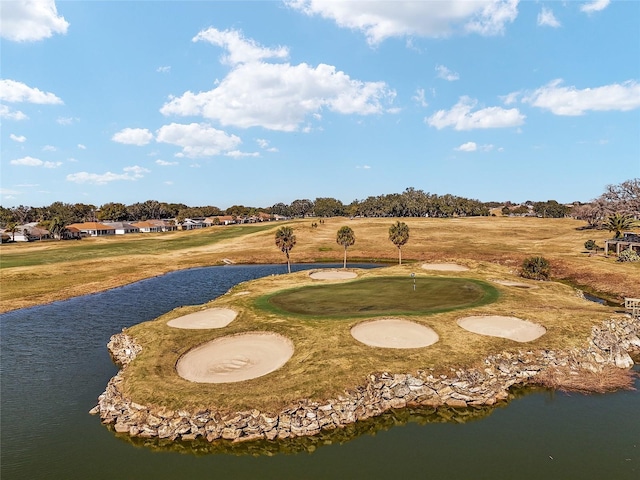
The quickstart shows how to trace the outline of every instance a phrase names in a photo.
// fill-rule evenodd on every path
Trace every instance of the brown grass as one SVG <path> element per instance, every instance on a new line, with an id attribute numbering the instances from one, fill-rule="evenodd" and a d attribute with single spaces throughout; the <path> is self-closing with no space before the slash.
<path id="1" fill-rule="evenodd" d="M 598 372 L 586 371 L 580 371 L 579 374 L 569 368 L 555 367 L 551 367 L 546 369 L 534 378 L 534 383 L 543 387 L 568 392 L 575 392 L 587 394 L 596 393 L 605 393 L 620 390 L 635 390 L 634 383 L 639 374 L 631 370 L 627 370 L 611 366 L 605 366 L 602 371 Z"/>
<path id="2" fill-rule="evenodd" d="M 50 242 L 0 246 L 0 312 L 31 306 L 104 290 L 175 270 L 199 266 L 221 265 L 224 258 L 247 264 L 284 263 L 284 255 L 274 246 L 274 231 L 284 224 L 279 222 L 269 226 L 239 226 L 241 233 L 231 239 L 211 232 L 224 232 L 226 227 L 212 227 L 207 229 L 159 234 L 144 234 L 113 238 L 84 239 L 80 242 Z M 584 241 L 594 238 L 600 245 L 609 235 L 603 231 L 582 230 L 583 222 L 567 219 L 480 217 L 476 218 L 434 219 L 415 218 L 401 219 L 410 226 L 410 239 L 402 251 L 403 262 L 456 261 L 469 265 L 485 262 L 501 265 L 516 273 L 525 257 L 541 254 L 551 262 L 553 279 L 568 281 L 619 303 L 626 297 L 640 297 L 640 263 L 617 263 L 614 258 L 590 255 L 584 251 Z M 297 236 L 297 246 L 291 251 L 292 262 L 338 262 L 342 261 L 343 249 L 335 241 L 337 230 L 347 224 L 355 231 L 356 244 L 348 249 L 348 262 L 367 261 L 397 262 L 397 249 L 388 239 L 388 229 L 396 219 L 386 218 L 360 219 L 330 218 L 316 228 L 311 227 L 311 219 L 288 222 Z M 94 245 L 105 248 L 88 258 L 74 259 L 74 248 Z M 5 264 L 17 257 L 40 260 L 39 265 L 4 268 Z M 153 241 L 155 249 L 150 253 L 146 246 Z M 56 254 L 57 260 L 47 261 Z M 178 242 L 181 248 L 172 248 Z"/>

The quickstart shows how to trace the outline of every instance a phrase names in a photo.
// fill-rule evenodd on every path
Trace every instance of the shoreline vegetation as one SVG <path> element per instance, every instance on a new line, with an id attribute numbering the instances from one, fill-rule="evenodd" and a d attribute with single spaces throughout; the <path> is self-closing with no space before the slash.
<path id="1" fill-rule="evenodd" d="M 331 217 L 318 224 L 312 218 L 233 226 L 220 226 L 188 231 L 133 234 L 127 236 L 88 238 L 77 241 L 6 244 L 0 245 L 0 313 L 110 289 L 173 271 L 197 267 L 230 264 L 285 264 L 281 251 L 273 245 L 273 234 L 282 225 L 292 226 L 298 242 L 290 254 L 292 263 L 336 263 L 342 260 L 345 251 L 335 241 L 336 230 L 346 225 L 353 229 L 359 241 L 349 249 L 349 263 L 371 262 L 391 264 L 397 262 L 397 249 L 388 239 L 388 228 L 397 219 Z M 595 237 L 600 244 L 608 236 L 606 231 L 584 229 L 584 222 L 576 220 L 523 217 L 469 217 L 465 218 L 402 218 L 411 231 L 410 239 L 403 248 L 403 262 L 409 264 L 438 261 L 488 262 L 504 266 L 517 273 L 524 258 L 534 255 L 544 256 L 551 264 L 553 280 L 565 282 L 613 303 L 621 304 L 625 297 L 640 297 L 640 265 L 636 262 L 621 263 L 585 250 L 584 242 Z"/>

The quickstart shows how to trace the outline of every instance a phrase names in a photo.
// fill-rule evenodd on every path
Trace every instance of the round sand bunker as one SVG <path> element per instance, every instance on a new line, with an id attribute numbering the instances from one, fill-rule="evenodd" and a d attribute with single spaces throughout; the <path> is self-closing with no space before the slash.
<path id="1" fill-rule="evenodd" d="M 357 274 L 354 272 L 346 271 L 330 270 L 314 271 L 309 276 L 313 279 L 325 280 L 348 279 L 352 279 L 357 277 Z"/>
<path id="2" fill-rule="evenodd" d="M 356 340 L 369 346 L 387 348 L 419 348 L 428 346 L 436 343 L 439 339 L 438 334 L 430 328 L 417 323 L 401 319 L 392 319 L 390 318 L 364 322 L 354 326 L 351 330 L 351 334 Z"/>
<path id="3" fill-rule="evenodd" d="M 452 263 L 429 263 L 421 265 L 424 270 L 444 271 L 452 271 L 454 272 L 467 271 L 470 269 L 465 266 Z"/>
<path id="4" fill-rule="evenodd" d="M 540 337 L 546 333 L 546 329 L 542 326 L 516 317 L 496 316 L 471 316 L 462 318 L 457 321 L 458 325 L 464 329 L 477 334 L 505 338 L 519 342 L 527 342 L 532 341 Z"/>
<path id="5" fill-rule="evenodd" d="M 285 337 L 274 333 L 264 332 L 253 332 L 219 338 L 201 345 L 188 352 L 179 359 L 176 366 L 177 374 L 187 380 L 200 383 L 227 383 L 244 381 L 262 376 L 281 368 L 291 357 L 294 351 L 293 343 Z"/>
<path id="6" fill-rule="evenodd" d="M 236 311 L 226 308 L 210 308 L 170 320 L 167 325 L 175 328 L 188 329 L 206 329 L 221 328 L 226 326 L 234 320 L 237 315 Z"/>

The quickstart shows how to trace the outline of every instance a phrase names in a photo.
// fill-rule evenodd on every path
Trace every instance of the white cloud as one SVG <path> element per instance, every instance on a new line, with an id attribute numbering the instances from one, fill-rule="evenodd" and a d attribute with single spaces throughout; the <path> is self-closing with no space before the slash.
<path id="1" fill-rule="evenodd" d="M 610 0 L 594 0 L 594 1 L 581 5 L 580 9 L 581 11 L 589 14 L 595 12 L 604 10 L 610 3 Z"/>
<path id="2" fill-rule="evenodd" d="M 560 27 L 561 23 L 557 20 L 552 10 L 548 9 L 543 6 L 541 11 L 538 15 L 537 20 L 537 26 L 548 26 L 556 28 Z"/>
<path id="3" fill-rule="evenodd" d="M 126 128 L 114 134 L 111 140 L 118 143 L 126 144 L 130 144 L 140 146 L 146 145 L 153 139 L 153 135 L 148 129 L 136 128 Z"/>
<path id="4" fill-rule="evenodd" d="M 474 142 L 467 142 L 454 149 L 458 151 L 468 152 L 472 152 L 477 150 L 477 144 Z"/>
<path id="5" fill-rule="evenodd" d="M 356 166 L 356 169 L 363 169 L 367 170 L 372 168 L 368 165 L 364 165 L 362 166 Z"/>
<path id="6" fill-rule="evenodd" d="M 49 92 L 44 92 L 36 88 L 29 87 L 23 83 L 12 80 L 2 79 L 0 82 L 0 100 L 15 103 L 25 102 L 39 104 L 63 104 L 63 101 L 54 94 Z"/>
<path id="7" fill-rule="evenodd" d="M 260 147 L 261 148 L 269 152 L 278 152 L 278 149 L 274 147 L 270 147 L 270 146 L 269 142 L 265 139 L 256 139 L 256 141 Z"/>
<path id="8" fill-rule="evenodd" d="M 11 120 L 24 120 L 28 119 L 28 116 L 22 112 L 18 110 L 13 110 L 5 105 L 0 105 L 0 118 Z"/>
<path id="9" fill-rule="evenodd" d="M 612 84 L 594 88 L 587 88 L 580 90 L 573 86 L 569 87 L 561 86 L 562 80 L 558 79 L 524 96 L 522 101 L 537 107 L 549 110 L 556 115 L 573 116 L 582 115 L 589 111 L 629 111 L 640 107 L 640 83 L 631 80 L 618 84 Z"/>
<path id="10" fill-rule="evenodd" d="M 428 103 L 425 99 L 425 90 L 421 88 L 420 88 L 416 90 L 416 94 L 412 97 L 412 100 L 416 102 L 419 105 L 423 107 L 428 107 Z"/>
<path id="11" fill-rule="evenodd" d="M 58 124 L 63 125 L 70 125 L 77 119 L 75 119 L 71 117 L 59 117 L 56 121 Z"/>
<path id="12" fill-rule="evenodd" d="M 63 164 L 61 162 L 57 162 L 43 161 L 37 158 L 27 156 L 22 158 L 11 160 L 10 164 L 14 165 L 23 166 L 35 167 L 52 168 L 56 168 Z"/>
<path id="13" fill-rule="evenodd" d="M 50 145 L 46 145 L 41 149 L 44 151 L 54 152 L 58 150 L 57 149 L 55 146 Z"/>
<path id="14" fill-rule="evenodd" d="M 23 143 L 26 141 L 26 137 L 21 135 L 19 136 L 14 134 L 10 134 L 10 139 L 14 141 L 19 143 Z"/>
<path id="15" fill-rule="evenodd" d="M 192 158 L 219 155 L 226 152 L 234 150 L 242 143 L 240 138 L 234 135 L 230 135 L 207 124 L 200 124 L 196 123 L 186 124 L 179 124 L 173 123 L 161 127 L 156 133 L 156 142 L 166 143 L 182 147 L 182 152 L 176 156 L 184 156 Z"/>
<path id="16" fill-rule="evenodd" d="M 455 81 L 459 79 L 459 74 L 455 72 L 452 71 L 445 66 L 441 65 L 437 65 L 435 68 L 438 78 L 440 78 L 449 81 Z"/>
<path id="17" fill-rule="evenodd" d="M 471 112 L 478 102 L 465 96 L 460 98 L 459 102 L 449 110 L 440 110 L 425 120 L 430 126 L 440 129 L 447 127 L 452 127 L 456 130 L 463 130 L 513 127 L 523 124 L 526 117 L 515 108 L 511 109 L 504 109 L 500 107 L 489 107 Z"/>
<path id="18" fill-rule="evenodd" d="M 171 66 L 161 66 L 156 69 L 156 72 L 161 73 L 169 73 L 171 70 Z"/>
<path id="19" fill-rule="evenodd" d="M 455 0 L 443 2 L 425 1 L 402 1 L 386 2 L 374 1 L 362 2 L 358 1 L 338 2 L 330 0 L 286 0 L 287 5 L 310 16 L 318 15 L 335 21 L 338 26 L 364 32 L 370 45 L 376 45 L 388 38 L 409 36 L 436 37 L 446 36 L 456 32 L 474 32 L 483 35 L 503 34 L 505 24 L 516 19 L 518 0 Z"/>
<path id="20" fill-rule="evenodd" d="M 168 166 L 177 165 L 180 163 L 178 162 L 171 162 L 159 159 L 158 159 L 154 162 L 158 165 L 163 166 Z"/>
<path id="21" fill-rule="evenodd" d="M 234 157 L 232 158 L 251 157 L 259 157 L 261 153 L 257 152 L 243 152 L 236 150 L 232 151 L 230 151 L 226 153 L 225 152 L 225 156 Z"/>
<path id="22" fill-rule="evenodd" d="M 83 144 L 79 144 L 78 143 L 77 148 L 82 150 L 86 150 L 86 146 Z"/>
<path id="23" fill-rule="evenodd" d="M 168 185 L 172 185 L 175 183 L 172 181 L 166 181 L 162 183 L 164 183 L 164 184 Z"/>
<path id="24" fill-rule="evenodd" d="M 138 179 L 143 178 L 145 173 L 151 172 L 147 169 L 136 165 L 137 166 L 126 167 L 123 169 L 124 173 L 119 174 L 108 172 L 100 174 L 85 172 L 80 172 L 67 175 L 65 180 L 80 184 L 86 183 L 89 184 L 103 185 L 115 181 L 134 181 Z"/>
<path id="25" fill-rule="evenodd" d="M 283 64 L 252 63 L 238 65 L 213 90 L 196 94 L 188 91 L 180 97 L 173 98 L 159 110 L 165 115 L 200 116 L 218 121 L 223 125 L 231 125 L 243 128 L 259 126 L 270 130 L 297 131 L 307 116 L 319 112 L 325 108 L 337 113 L 366 115 L 382 113 L 384 109 L 382 105 L 383 100 L 393 99 L 395 92 L 389 90 L 384 82 L 364 82 L 352 79 L 346 74 L 329 65 L 321 64 L 314 68 L 304 63 L 297 65 Z"/>
<path id="26" fill-rule="evenodd" d="M 50 37 L 55 33 L 66 34 L 69 24 L 64 18 L 58 14 L 54 0 L 24 0 L 22 1 L 2 1 L 2 15 L 0 15 L 0 36 L 9 40 L 20 42 L 35 41 Z"/>
<path id="27" fill-rule="evenodd" d="M 259 62 L 266 59 L 287 59 L 290 53 L 286 47 L 280 47 L 273 49 L 263 47 L 252 39 L 245 39 L 241 31 L 233 30 L 229 30 L 221 31 L 211 27 L 198 33 L 192 40 L 193 42 L 204 41 L 223 48 L 229 52 L 222 57 L 222 62 L 231 65 L 236 65 L 242 63 L 248 63 Z"/>

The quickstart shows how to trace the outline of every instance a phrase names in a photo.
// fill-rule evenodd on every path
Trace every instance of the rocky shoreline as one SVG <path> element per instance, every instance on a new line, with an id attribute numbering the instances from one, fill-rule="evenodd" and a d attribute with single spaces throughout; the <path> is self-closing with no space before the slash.
<path id="1" fill-rule="evenodd" d="M 97 405 L 90 413 L 99 415 L 103 424 L 111 424 L 117 433 L 126 433 L 135 437 L 177 440 L 192 440 L 202 438 L 210 442 L 221 439 L 239 442 L 262 439 L 273 440 L 316 435 L 321 432 L 343 427 L 358 421 L 378 416 L 387 411 L 412 406 L 467 408 L 490 406 L 507 400 L 510 386 L 540 383 L 539 378 L 564 372 L 575 377 L 591 374 L 601 374 L 612 368 L 629 369 L 635 365 L 631 355 L 640 352 L 640 319 L 629 317 L 608 319 L 594 329 L 584 348 L 565 351 L 531 350 L 503 353 L 487 357 L 482 368 L 454 370 L 448 375 L 435 375 L 430 371 L 418 371 L 415 375 L 383 372 L 369 375 L 366 383 L 347 391 L 333 399 L 320 403 L 303 399 L 276 413 L 255 410 L 241 411 L 221 411 L 214 407 L 198 411 L 176 410 L 139 404 L 121 394 L 122 377 L 120 372 L 110 380 L 104 393 L 99 396 Z M 112 336 L 107 346 L 115 362 L 124 370 L 142 349 L 134 340 L 123 332 Z"/>

